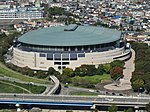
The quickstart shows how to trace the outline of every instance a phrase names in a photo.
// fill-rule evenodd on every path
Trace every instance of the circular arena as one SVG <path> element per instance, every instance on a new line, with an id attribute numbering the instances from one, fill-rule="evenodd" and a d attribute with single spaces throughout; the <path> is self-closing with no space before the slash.
<path id="1" fill-rule="evenodd" d="M 18 41 L 14 44 L 13 49 L 13 56 L 11 62 L 12 63 L 20 67 L 25 67 L 27 66 L 32 69 L 37 70 L 48 70 L 49 67 L 52 67 L 61 72 L 63 69 L 67 67 L 75 69 L 75 67 L 77 67 L 84 64 L 96 65 L 106 63 L 108 63 L 114 60 L 125 60 L 129 58 L 131 54 L 130 50 L 130 46 L 126 41 L 122 32 L 112 29 L 105 28 L 101 27 L 91 26 L 84 26 L 72 24 L 73 25 L 52 27 L 35 30 L 27 33 L 18 38 Z"/>

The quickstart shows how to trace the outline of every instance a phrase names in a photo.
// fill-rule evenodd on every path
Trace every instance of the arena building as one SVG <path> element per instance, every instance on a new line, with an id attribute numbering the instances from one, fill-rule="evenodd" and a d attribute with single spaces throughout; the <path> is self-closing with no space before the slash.
<path id="1" fill-rule="evenodd" d="M 75 67 L 77 67 L 84 64 L 96 65 L 106 63 L 108 63 L 114 60 L 125 60 L 129 58 L 130 58 L 131 53 L 130 49 L 130 45 L 126 43 L 123 33 L 117 30 L 100 27 L 92 26 L 86 26 L 76 25 L 72 24 L 74 25 L 62 26 L 45 28 L 29 32 L 19 37 L 17 43 L 14 44 L 13 49 L 13 56 L 11 62 L 12 63 L 20 67 L 25 67 L 27 66 L 32 69 L 37 70 L 48 70 L 49 67 L 52 67 L 61 72 L 63 69 L 67 67 L 75 69 Z"/>

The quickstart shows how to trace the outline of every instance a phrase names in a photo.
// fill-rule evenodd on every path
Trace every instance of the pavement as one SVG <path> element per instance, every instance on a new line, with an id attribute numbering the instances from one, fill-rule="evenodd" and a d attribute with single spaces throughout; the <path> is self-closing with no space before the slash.
<path id="1" fill-rule="evenodd" d="M 86 110 L 58 110 L 44 109 L 40 109 L 36 108 L 38 109 L 34 108 L 36 109 L 32 109 L 28 111 L 29 110 L 25 110 L 21 112 L 94 112 L 92 111 L 88 110 L 90 111 Z M 101 112 L 102 112 L 102 111 L 101 110 Z M 105 112 L 106 112 L 106 111 L 105 110 Z"/>
<path id="2" fill-rule="evenodd" d="M 55 105 L 61 105 L 61 103 L 61 102 L 73 102 L 77 103 L 75 105 L 77 105 L 79 103 L 80 106 L 80 102 L 83 102 L 83 106 L 86 102 L 87 104 L 85 105 L 90 105 L 94 102 L 103 103 L 105 102 L 106 103 L 118 104 L 129 104 L 133 105 L 138 104 L 142 105 L 143 104 L 148 104 L 146 103 L 150 102 L 150 98 L 147 94 L 147 96 L 110 96 L 106 95 L 90 96 L 82 96 L 66 95 L 48 95 L 32 94 L 16 94 L 16 96 L 13 95 L 15 94 L 9 94 L 3 93 L 5 94 L 0 94 L 0 100 L 4 102 L 2 103 L 6 103 L 10 101 L 14 101 L 19 102 L 25 104 L 29 103 L 31 104 L 38 105 L 38 103 L 39 101 L 41 105 L 47 105 L 47 102 L 55 102 L 58 104 Z M 73 105 L 75 104 L 71 104 Z M 51 103 L 50 104 L 51 106 Z"/>
<path id="3" fill-rule="evenodd" d="M 124 90 L 128 90 L 132 89 L 131 83 L 130 80 L 132 77 L 132 72 L 134 72 L 135 68 L 134 59 L 135 61 L 135 51 L 132 49 L 131 48 L 132 55 L 130 59 L 126 61 L 124 67 L 126 68 L 123 70 L 123 74 L 124 76 L 121 80 L 120 78 L 120 83 L 121 84 L 117 85 L 114 83 L 108 84 L 104 86 L 105 89 L 110 90 L 115 90 L 119 91 Z"/>

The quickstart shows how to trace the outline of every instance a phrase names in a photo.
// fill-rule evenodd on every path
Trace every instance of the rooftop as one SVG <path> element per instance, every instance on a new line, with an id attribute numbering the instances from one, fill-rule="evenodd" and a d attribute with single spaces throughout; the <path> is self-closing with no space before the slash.
<path id="1" fill-rule="evenodd" d="M 103 28 L 104 27 L 86 26 L 81 26 L 75 27 L 75 25 L 67 26 L 62 26 L 45 28 L 37 30 L 34 30 L 25 34 L 21 36 L 18 40 L 23 43 L 35 45 L 50 46 L 76 46 L 93 45 L 107 43 L 115 41 L 120 39 L 121 32 L 113 29 Z M 66 29 L 75 28 L 74 30 L 70 30 L 66 31 L 65 29 Z"/>

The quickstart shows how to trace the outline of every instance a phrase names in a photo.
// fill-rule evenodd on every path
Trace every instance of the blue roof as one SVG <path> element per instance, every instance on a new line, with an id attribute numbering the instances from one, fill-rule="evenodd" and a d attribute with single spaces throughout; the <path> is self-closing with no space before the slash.
<path id="1" fill-rule="evenodd" d="M 112 17 L 115 19 L 121 18 L 121 16 L 120 15 L 116 15 Z"/>
<path id="2" fill-rule="evenodd" d="M 23 43 L 35 45 L 50 46 L 76 46 L 93 45 L 107 43 L 115 41 L 120 39 L 121 32 L 113 29 L 103 28 L 104 27 L 88 26 L 79 26 L 75 29 L 72 31 L 65 31 L 63 30 L 68 29 L 68 26 L 59 26 L 57 27 L 52 27 L 35 30 L 32 31 L 25 34 L 21 36 L 18 40 Z M 74 26 L 69 27 L 69 29 Z"/>

